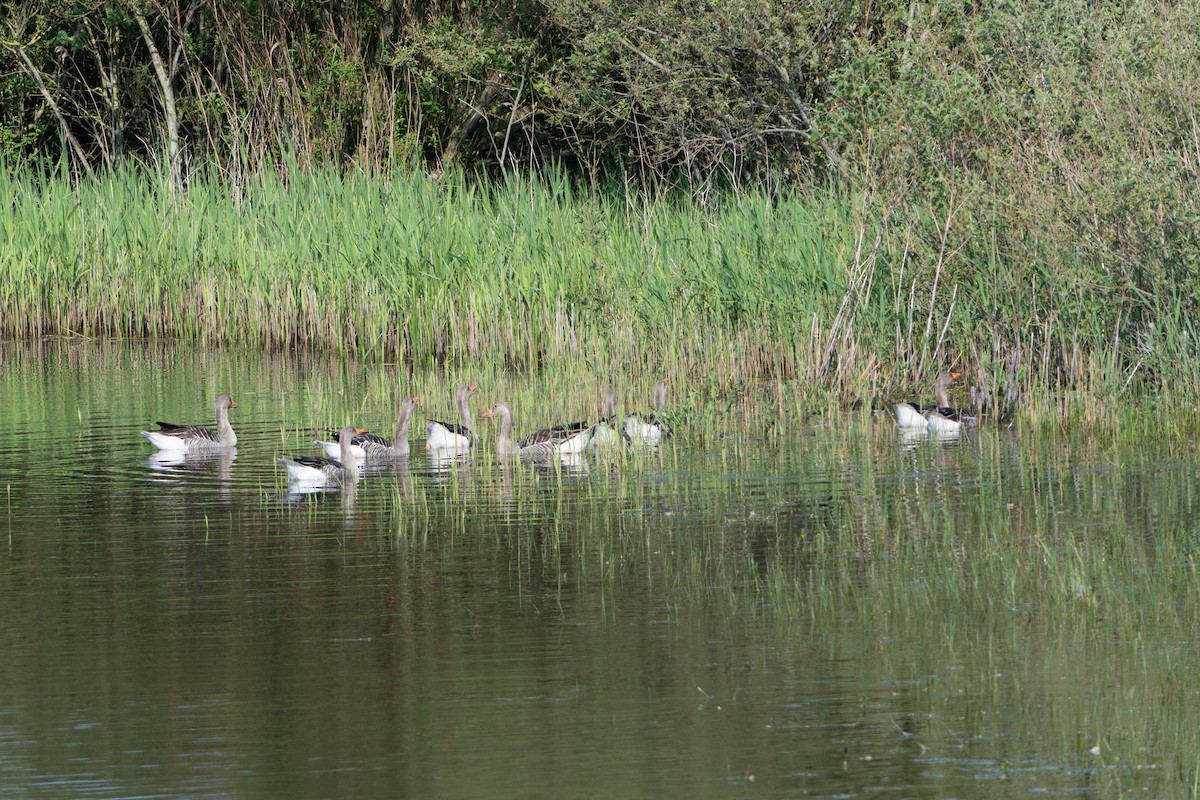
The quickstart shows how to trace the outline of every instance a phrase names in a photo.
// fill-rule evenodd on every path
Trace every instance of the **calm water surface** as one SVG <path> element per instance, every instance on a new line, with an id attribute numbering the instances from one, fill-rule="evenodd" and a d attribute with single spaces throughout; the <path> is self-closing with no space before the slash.
<path id="1" fill-rule="evenodd" d="M 734 421 L 709 447 L 677 438 L 657 454 L 588 462 L 580 470 L 503 469 L 489 456 L 493 433 L 477 415 L 494 398 L 528 409 L 548 393 L 533 378 L 408 374 L 393 367 L 292 359 L 134 343 L 0 343 L 0 796 L 114 798 L 116 797 L 985 797 L 1168 796 L 1189 785 L 1200 754 L 1195 751 L 1198 635 L 1187 623 L 1199 593 L 1186 568 L 1200 503 L 1195 454 L 1029 442 L 1010 431 L 985 430 L 976 442 L 903 442 L 884 419 L 794 426 L 771 440 Z M 367 475 L 351 494 L 290 495 L 276 458 L 349 421 L 389 434 L 400 394 L 420 393 L 424 411 L 451 416 L 450 389 L 460 379 L 478 380 L 476 416 L 485 452 L 467 464 L 430 461 L 414 425 L 409 463 Z M 139 432 L 155 420 L 210 423 L 212 398 L 231 391 L 240 406 L 231 415 L 240 440 L 236 453 L 210 460 L 163 461 Z M 1166 570 L 1175 589 L 1152 582 Z"/>

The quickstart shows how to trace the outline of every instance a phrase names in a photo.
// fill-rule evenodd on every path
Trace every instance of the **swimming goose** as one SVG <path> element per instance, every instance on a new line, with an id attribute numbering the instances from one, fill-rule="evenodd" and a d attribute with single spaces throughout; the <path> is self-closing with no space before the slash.
<path id="1" fill-rule="evenodd" d="M 352 483 L 357 480 L 358 472 L 350 454 L 352 438 L 364 431 L 352 426 L 345 426 L 338 432 L 340 459 L 303 456 L 282 457 L 277 461 L 288 469 L 290 483 L 314 486 L 341 486 L 348 482 Z"/>
<path id="2" fill-rule="evenodd" d="M 894 408 L 899 428 L 906 431 L 929 431 L 941 433 L 956 432 L 964 425 L 968 426 L 977 422 L 976 418 L 964 410 L 951 407 L 948 398 L 948 390 L 952 383 L 962 375 L 958 372 L 941 372 L 934 381 L 935 405 L 930 407 L 918 406 L 905 402 L 896 404 Z"/>
<path id="3" fill-rule="evenodd" d="M 237 446 L 237 437 L 228 421 L 228 410 L 239 406 L 229 395 L 221 395 L 216 400 L 214 406 L 217 423 L 217 431 L 199 426 L 188 426 L 158 421 L 159 431 L 144 431 L 140 433 L 161 450 L 168 450 L 184 452 L 196 452 Z"/>
<path id="4" fill-rule="evenodd" d="M 617 398 L 615 391 L 609 390 L 603 394 L 602 409 L 602 418 L 594 427 L 592 435 L 592 449 L 606 449 L 618 446 L 621 442 L 621 437 L 615 426 Z"/>
<path id="5" fill-rule="evenodd" d="M 484 418 L 499 418 L 501 427 L 498 439 L 498 452 L 501 457 L 518 456 L 524 459 L 539 460 L 547 459 L 555 455 L 577 455 L 585 449 L 590 438 L 590 426 L 578 431 L 574 427 L 578 425 L 587 425 L 587 423 L 577 423 L 550 427 L 539 430 L 514 443 L 511 436 L 512 426 L 512 411 L 506 403 L 498 403 L 483 413 Z M 564 446 L 579 449 L 563 449 Z M 582 445 L 578 445 L 577 441 L 582 441 Z"/>
<path id="6" fill-rule="evenodd" d="M 596 432 L 603 421 L 596 423 L 582 421 L 553 426 L 536 431 L 517 442 L 517 447 L 522 448 L 552 439 L 557 442 L 557 452 L 561 455 L 577 455 L 585 453 Z M 615 415 L 615 392 L 610 392 L 614 409 L 604 413 L 610 417 Z M 609 401 L 606 395 L 605 402 Z"/>
<path id="7" fill-rule="evenodd" d="M 656 413 L 652 412 L 647 415 L 632 413 L 625 417 L 623 426 L 625 438 L 632 442 L 642 442 L 650 444 L 657 444 L 664 438 L 669 435 L 669 430 L 663 421 L 657 418 Z M 651 407 L 656 411 L 665 405 L 669 377 L 665 377 L 654 384 Z"/>
<path id="8" fill-rule="evenodd" d="M 473 430 L 472 420 L 468 404 L 473 393 L 477 391 L 477 385 L 460 386 L 456 391 L 456 403 L 459 414 L 460 424 L 430 420 L 427 426 L 427 440 L 426 449 L 469 449 L 476 439 Z"/>
<path id="9" fill-rule="evenodd" d="M 978 427 L 978 417 L 965 409 L 945 406 L 926 410 L 925 415 L 928 425 L 929 432 L 938 434 L 957 433 L 965 429 Z"/>
<path id="10" fill-rule="evenodd" d="M 382 462 L 404 458 L 409 454 L 408 429 L 410 418 L 419 401 L 418 395 L 403 400 L 399 408 L 397 425 L 395 435 L 390 439 L 366 432 L 353 436 L 350 451 L 351 458 L 357 461 Z M 314 445 L 322 448 L 328 458 L 340 459 L 340 444 L 336 442 L 314 441 Z"/>

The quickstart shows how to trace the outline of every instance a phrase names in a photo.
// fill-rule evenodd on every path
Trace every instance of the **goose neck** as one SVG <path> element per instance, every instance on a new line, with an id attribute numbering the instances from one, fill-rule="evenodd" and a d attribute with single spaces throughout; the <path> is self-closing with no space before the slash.
<path id="1" fill-rule="evenodd" d="M 398 455 L 405 455 L 409 452 L 408 437 L 408 430 L 409 424 L 414 407 L 412 401 L 404 401 L 400 409 L 396 430 L 392 442 L 393 451 Z"/>
<path id="2" fill-rule="evenodd" d="M 340 460 L 343 471 L 347 473 L 351 473 L 353 469 L 352 457 L 352 440 L 355 434 L 355 429 L 347 427 L 341 430 L 338 437 Z"/>
<path id="3" fill-rule="evenodd" d="M 219 402 L 216 408 L 218 440 L 224 445 L 232 447 L 236 444 L 237 438 L 228 419 L 228 406 Z"/>
<path id="4" fill-rule="evenodd" d="M 935 401 L 938 408 L 944 408 L 949 407 L 948 390 L 948 382 L 941 376 L 935 384 Z"/>
<path id="5" fill-rule="evenodd" d="M 497 445 L 498 451 L 501 456 L 508 456 L 518 451 L 512 439 L 512 426 L 513 424 L 511 412 L 506 408 L 498 410 L 497 414 L 500 418 L 500 427 Z"/>
<path id="6" fill-rule="evenodd" d="M 457 399 L 457 403 L 460 421 L 464 428 L 473 431 L 473 422 L 469 407 L 470 394 L 460 394 Z"/>

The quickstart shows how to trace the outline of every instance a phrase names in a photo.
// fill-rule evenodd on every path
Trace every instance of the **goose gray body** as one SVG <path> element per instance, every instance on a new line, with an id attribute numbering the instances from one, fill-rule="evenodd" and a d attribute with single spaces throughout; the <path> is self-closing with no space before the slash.
<path id="1" fill-rule="evenodd" d="M 468 402 L 477 388 L 475 384 L 457 388 L 455 395 L 456 406 L 459 414 L 459 424 L 430 419 L 427 425 L 427 449 L 469 449 L 476 440 L 473 430 L 473 423 Z"/>
<path id="2" fill-rule="evenodd" d="M 902 402 L 894 406 L 898 426 L 901 430 L 913 432 L 955 433 L 966 427 L 972 427 L 978 424 L 978 418 L 966 410 L 950 406 L 948 394 L 949 388 L 962 374 L 957 372 L 942 372 L 936 377 L 934 385 L 935 406 L 920 406 L 912 403 Z"/>
<path id="3" fill-rule="evenodd" d="M 237 443 L 237 437 L 229 422 L 228 415 L 229 408 L 237 408 L 237 403 L 228 395 L 220 395 L 213 404 L 217 424 L 215 430 L 201 426 L 183 425 L 158 421 L 159 431 L 144 431 L 140 433 L 159 449 L 184 452 L 200 452 L 235 447 Z"/>
<path id="4" fill-rule="evenodd" d="M 547 427 L 533 433 L 514 443 L 512 438 L 513 416 L 510 407 L 504 403 L 498 403 L 483 413 L 485 418 L 497 418 L 500 422 L 500 430 L 498 438 L 498 451 L 501 457 L 517 456 L 523 459 L 534 460 L 545 460 L 561 454 L 577 454 L 587 447 L 590 437 L 591 426 L 586 423 L 577 423 Z M 569 449 L 563 450 L 565 444 Z"/>
<path id="5" fill-rule="evenodd" d="M 647 414 L 631 413 L 625 417 L 623 424 L 623 431 L 626 439 L 631 442 L 651 444 L 656 445 L 670 434 L 664 422 L 654 413 L 665 406 L 669 377 L 665 377 L 654 384 L 651 406 L 655 410 Z"/>
<path id="6" fill-rule="evenodd" d="M 399 407 L 396 430 L 391 440 L 368 432 L 358 434 L 351 440 L 350 457 L 355 460 L 379 463 L 401 459 L 409 456 L 408 428 L 413 413 L 419 402 L 419 397 L 414 396 L 404 399 Z M 314 441 L 314 445 L 321 447 L 329 458 L 340 459 L 341 455 L 339 442 Z"/>
<path id="7" fill-rule="evenodd" d="M 363 431 L 352 426 L 345 426 L 338 432 L 339 447 L 341 458 L 335 459 L 320 457 L 302 456 L 282 457 L 278 462 L 288 469 L 290 483 L 311 486 L 340 486 L 357 481 L 358 472 L 350 452 L 352 439 Z"/>

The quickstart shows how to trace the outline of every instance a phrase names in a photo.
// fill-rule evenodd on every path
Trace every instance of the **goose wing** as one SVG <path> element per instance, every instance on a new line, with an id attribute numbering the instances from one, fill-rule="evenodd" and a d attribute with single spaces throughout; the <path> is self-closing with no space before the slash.
<path id="1" fill-rule="evenodd" d="M 591 426 L 589 422 L 575 422 L 543 428 L 528 435 L 518 442 L 518 447 L 523 449 L 535 445 L 547 443 L 556 444 L 585 431 Z"/>
<path id="2" fill-rule="evenodd" d="M 471 430 L 462 425 L 457 423 L 453 423 L 432 419 L 429 421 L 433 424 L 438 425 L 446 429 L 451 433 L 459 435 L 468 438 L 473 438 L 473 434 Z"/>
<path id="3" fill-rule="evenodd" d="M 368 444 L 378 445 L 386 448 L 391 446 L 391 440 L 385 438 L 375 434 L 364 432 L 353 437 L 352 444 L 361 446 Z"/>
<path id="4" fill-rule="evenodd" d="M 956 407 L 934 407 L 926 410 L 924 413 L 935 412 L 947 419 L 964 424 L 970 424 L 978 421 L 977 416 L 967 409 Z"/>
<path id="5" fill-rule="evenodd" d="M 298 455 L 289 457 L 290 460 L 301 465 L 317 469 L 321 469 L 327 466 L 332 466 L 338 469 L 343 469 L 342 463 L 336 459 L 314 456 L 310 456 Z"/>
<path id="6" fill-rule="evenodd" d="M 161 434 L 187 440 L 198 441 L 205 441 L 216 443 L 220 441 L 218 434 L 213 430 L 200 426 L 181 425 L 159 421 L 155 421 Z"/>

